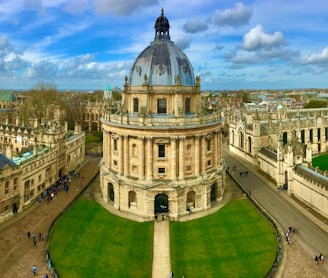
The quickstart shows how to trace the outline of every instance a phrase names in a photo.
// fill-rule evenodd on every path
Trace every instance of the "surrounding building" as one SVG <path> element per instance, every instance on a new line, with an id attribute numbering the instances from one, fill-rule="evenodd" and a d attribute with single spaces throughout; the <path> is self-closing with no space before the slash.
<path id="1" fill-rule="evenodd" d="M 80 124 L 75 124 L 75 131 L 68 131 L 67 125 L 61 126 L 55 121 L 39 124 L 36 120 L 33 127 L 24 127 L 19 124 L 0 124 L 0 147 L 2 151 L 0 154 L 0 222 L 12 217 L 14 213 L 19 213 L 42 198 L 47 190 L 57 182 L 59 178 L 76 169 L 78 165 L 84 161 L 85 153 L 85 134 L 81 130 Z"/>
<path id="2" fill-rule="evenodd" d="M 328 218 L 328 178 L 327 172 L 323 172 L 318 169 L 313 169 L 312 164 L 312 156 L 321 154 L 327 152 L 328 146 L 328 109 L 307 109 L 289 110 L 279 105 L 276 112 L 271 112 L 263 110 L 235 110 L 231 113 L 229 123 L 229 146 L 230 152 L 243 159 L 254 166 L 257 166 L 264 173 L 270 176 L 276 182 L 278 190 L 288 189 L 288 195 L 292 195 L 311 206 Z"/>
<path id="3" fill-rule="evenodd" d="M 167 213 L 171 219 L 177 220 L 180 216 L 192 212 L 204 211 L 210 208 L 222 199 L 224 191 L 224 174 L 222 162 L 222 129 L 223 119 L 219 110 L 208 106 L 202 99 L 200 95 L 200 78 L 194 76 L 192 65 L 187 57 L 170 39 L 169 29 L 170 25 L 163 11 L 155 23 L 155 39 L 136 59 L 131 69 L 130 78 L 126 77 L 120 106 L 109 108 L 102 119 L 103 133 L 103 158 L 101 164 L 101 188 L 104 201 L 116 209 L 122 211 L 149 219 L 154 217 L 154 213 Z"/>

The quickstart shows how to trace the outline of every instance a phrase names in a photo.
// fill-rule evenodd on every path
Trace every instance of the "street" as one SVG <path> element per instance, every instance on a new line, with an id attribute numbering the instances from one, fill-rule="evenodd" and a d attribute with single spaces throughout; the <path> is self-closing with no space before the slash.
<path id="1" fill-rule="evenodd" d="M 249 163 L 243 161 L 231 155 L 228 151 L 224 150 L 223 155 L 226 163 L 229 167 L 230 171 L 237 181 L 242 184 L 246 191 L 251 191 L 251 196 L 262 208 L 268 212 L 277 224 L 281 226 L 284 232 L 288 231 L 288 226 L 291 225 L 296 227 L 296 231 L 295 235 L 305 251 L 309 256 L 309 258 L 313 258 L 321 252 L 327 259 L 328 251 L 328 237 L 326 224 L 308 212 L 309 208 L 300 209 L 301 206 L 295 207 L 295 203 L 290 196 L 288 196 L 287 191 L 278 191 L 275 184 L 268 180 L 258 173 L 256 169 Z M 250 173 L 246 176 L 240 176 L 241 171 L 247 171 Z M 328 273 L 327 263 L 323 264 L 323 266 Z M 234 165 L 236 170 L 232 170 Z M 304 213 L 304 209 L 306 213 L 306 217 Z"/>

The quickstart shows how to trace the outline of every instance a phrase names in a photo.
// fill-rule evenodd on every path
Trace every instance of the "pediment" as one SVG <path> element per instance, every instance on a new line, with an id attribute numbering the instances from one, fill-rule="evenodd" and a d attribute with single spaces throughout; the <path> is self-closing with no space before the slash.
<path id="1" fill-rule="evenodd" d="M 154 141 L 156 144 L 169 144 L 170 141 L 162 138 L 160 139 L 158 139 Z"/>
<path id="2" fill-rule="evenodd" d="M 146 186 L 148 190 L 149 189 L 152 190 L 152 189 L 157 191 L 161 190 L 166 191 L 173 189 L 169 186 L 163 181 L 164 182 L 159 182 L 152 184 Z"/>

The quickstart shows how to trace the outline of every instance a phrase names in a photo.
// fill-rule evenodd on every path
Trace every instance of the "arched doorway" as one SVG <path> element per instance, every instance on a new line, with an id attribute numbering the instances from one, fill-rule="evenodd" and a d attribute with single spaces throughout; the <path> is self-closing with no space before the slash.
<path id="1" fill-rule="evenodd" d="M 154 207 L 154 212 L 157 213 L 168 213 L 169 209 L 168 198 L 168 196 L 164 194 L 159 194 L 155 196 Z"/>
<path id="2" fill-rule="evenodd" d="M 217 187 L 216 183 L 212 185 L 211 188 L 210 194 L 211 202 L 215 202 L 217 199 Z"/>

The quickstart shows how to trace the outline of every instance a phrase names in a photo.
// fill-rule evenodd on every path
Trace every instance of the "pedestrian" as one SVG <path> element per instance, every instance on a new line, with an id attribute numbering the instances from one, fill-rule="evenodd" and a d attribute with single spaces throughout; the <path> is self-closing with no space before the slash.
<path id="1" fill-rule="evenodd" d="M 158 218 L 157 214 L 155 214 L 155 220 L 157 223 Z"/>
<path id="2" fill-rule="evenodd" d="M 27 238 L 30 239 L 31 235 L 30 231 L 28 231 L 27 234 Z"/>
<path id="3" fill-rule="evenodd" d="M 171 270 L 169 278 L 173 278 L 173 272 Z"/>
<path id="4" fill-rule="evenodd" d="M 32 268 L 33 274 L 36 275 L 38 269 L 37 268 L 35 264 Z"/>
<path id="5" fill-rule="evenodd" d="M 44 278 L 48 278 L 48 275 L 46 274 L 45 273 Z"/>
<path id="6" fill-rule="evenodd" d="M 321 253 L 320 252 L 319 259 L 321 264 L 323 264 L 324 260 L 323 254 Z"/>
<path id="7" fill-rule="evenodd" d="M 318 264 L 318 261 L 319 259 L 317 255 L 315 255 L 315 264 Z"/>
<path id="8" fill-rule="evenodd" d="M 162 211 L 161 217 L 162 215 L 162 219 L 164 222 L 165 218 L 165 215 Z"/>

